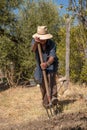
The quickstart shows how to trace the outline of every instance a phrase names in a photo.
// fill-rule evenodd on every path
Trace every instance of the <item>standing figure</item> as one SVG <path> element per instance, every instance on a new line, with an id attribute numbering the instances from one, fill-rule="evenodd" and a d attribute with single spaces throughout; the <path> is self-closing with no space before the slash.
<path id="1" fill-rule="evenodd" d="M 49 91 L 50 96 L 52 104 L 55 105 L 56 105 L 58 101 L 57 96 L 57 92 L 56 77 L 58 69 L 58 59 L 56 55 L 56 45 L 54 41 L 52 39 L 53 36 L 49 33 L 48 34 L 47 26 L 38 26 L 37 29 L 37 33 L 36 33 L 31 37 L 33 37 L 32 42 L 32 51 L 35 52 L 36 67 L 34 77 L 36 81 L 40 84 L 40 87 L 42 95 L 43 106 L 46 108 L 50 105 L 49 104 L 47 97 L 46 90 L 45 86 L 44 79 L 42 71 L 43 70 L 45 69 L 48 83 Z M 43 63 L 40 62 L 40 59 L 38 49 L 38 43 L 40 44 L 43 58 Z"/>

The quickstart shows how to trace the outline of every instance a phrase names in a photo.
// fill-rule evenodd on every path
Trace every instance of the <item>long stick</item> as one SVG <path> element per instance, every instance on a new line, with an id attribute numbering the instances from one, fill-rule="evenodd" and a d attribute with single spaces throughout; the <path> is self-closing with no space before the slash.
<path id="1" fill-rule="evenodd" d="M 50 93 L 49 95 L 48 83 L 47 79 L 46 72 L 45 70 L 42 70 L 44 79 L 46 91 L 49 104 L 50 102 L 51 104 Z M 38 50 L 41 63 L 45 62 L 43 60 L 41 48 L 40 43 L 38 43 Z"/>

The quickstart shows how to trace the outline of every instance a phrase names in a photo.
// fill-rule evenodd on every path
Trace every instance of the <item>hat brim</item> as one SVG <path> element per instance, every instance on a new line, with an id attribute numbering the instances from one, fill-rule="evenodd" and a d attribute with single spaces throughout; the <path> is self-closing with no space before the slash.
<path id="1" fill-rule="evenodd" d="M 50 39 L 53 37 L 51 34 L 40 35 L 36 33 L 36 35 L 35 33 L 32 37 L 34 38 L 37 37 L 41 40 L 45 40 Z"/>

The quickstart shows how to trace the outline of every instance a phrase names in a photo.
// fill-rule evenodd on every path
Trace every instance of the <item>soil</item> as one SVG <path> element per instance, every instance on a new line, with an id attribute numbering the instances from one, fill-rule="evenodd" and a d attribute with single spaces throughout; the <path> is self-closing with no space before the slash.
<path id="1" fill-rule="evenodd" d="M 69 114 L 60 114 L 55 117 L 50 119 L 51 120 L 46 120 L 42 121 L 44 120 L 39 121 L 35 121 L 22 126 L 21 129 L 26 130 L 24 129 L 29 130 L 87 130 L 87 113 L 74 113 L 76 114 L 71 113 Z"/>
<path id="2" fill-rule="evenodd" d="M 77 105 L 74 111 L 71 111 L 71 110 L 67 112 L 66 110 L 66 112 L 62 111 L 57 114 L 58 115 L 52 116 L 49 120 L 46 114 L 44 117 L 43 115 L 33 120 L 24 120 L 26 121 L 22 120 L 21 122 L 18 122 L 18 117 L 16 118 L 17 122 L 13 122 L 12 119 L 12 117 L 14 114 L 14 112 L 11 116 L 11 113 L 9 113 L 7 117 L 5 116 L 4 115 L 3 110 L 5 113 L 6 111 L 4 111 L 4 107 L 7 107 L 8 107 L 8 109 L 8 110 L 6 109 L 8 112 L 10 105 L 9 107 L 8 106 L 4 106 L 2 111 L 2 109 L 1 108 L 0 115 L 0 130 L 87 130 L 87 109 L 82 109 L 81 108 L 83 108 L 83 104 L 82 107 L 81 105 L 77 104 Z M 28 89 L 24 89 L 23 90 L 18 88 L 11 90 L 11 94 L 11 98 L 15 96 L 13 95 L 12 94 L 16 94 L 16 99 L 15 103 L 16 105 L 16 101 L 17 103 L 17 107 L 20 102 L 20 101 L 23 98 L 19 96 L 18 95 L 18 100 L 19 98 L 19 97 L 22 98 L 20 100 L 19 99 L 17 102 L 17 95 L 18 94 L 19 94 L 20 91 L 21 93 L 21 95 L 25 93 L 26 94 L 26 98 L 23 100 L 26 101 L 24 100 L 28 101 L 25 99 L 28 99 L 27 95 L 29 95 Z M 72 104 L 71 101 L 66 103 L 64 100 L 63 104 L 63 106 L 65 102 L 66 104 L 71 103 L 73 106 L 76 103 L 73 99 Z M 8 91 L 1 93 L 1 98 L 3 95 L 3 93 L 5 97 L 7 93 L 8 97 L 9 95 L 8 96 L 9 89 Z M 38 88 L 33 88 L 34 91 L 38 93 Z M 79 106 L 80 107 L 81 106 L 81 107 L 78 112 L 77 110 Z M 80 103 L 82 103 L 84 100 L 81 99 Z M 29 90 L 33 90 L 31 89 L 29 89 Z M 85 104 L 87 102 L 86 100 Z M 38 107 L 37 109 L 39 110 Z M 26 108 L 25 111 L 27 110 Z M 12 101 L 14 101 L 13 99 Z M 6 105 L 6 103 L 4 104 Z M 27 103 L 25 104 L 27 105 Z M 25 105 L 24 103 L 23 105 Z M 0 105 L 1 106 L 0 109 L 2 106 Z M 27 108 L 27 106 L 25 107 Z M 16 108 L 15 110 L 17 110 Z M 9 118 L 10 116 L 11 118 Z M 5 100 L 6 102 L 6 99 Z M 19 114 L 19 111 L 18 112 Z M 23 115 L 22 116 L 23 118 Z"/>
<path id="3" fill-rule="evenodd" d="M 87 112 L 80 112 L 76 113 L 65 113 L 67 114 L 61 113 L 59 114 L 53 117 L 52 117 L 49 119 L 40 118 L 36 120 L 30 122 L 30 121 L 25 123 L 19 124 L 10 124 L 10 125 L 6 127 L 6 126 L 0 129 L 1 130 L 87 130 Z M 0 123 L 2 120 L 3 119 L 0 119 Z"/>

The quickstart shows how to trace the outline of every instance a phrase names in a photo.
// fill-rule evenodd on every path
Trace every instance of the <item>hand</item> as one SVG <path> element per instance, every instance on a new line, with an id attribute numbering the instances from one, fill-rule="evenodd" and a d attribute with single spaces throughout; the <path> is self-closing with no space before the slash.
<path id="1" fill-rule="evenodd" d="M 44 62 L 40 64 L 42 70 L 43 70 L 47 68 L 47 64 L 48 63 Z"/>
<path id="2" fill-rule="evenodd" d="M 38 37 L 36 37 L 34 38 L 35 42 L 39 42 L 40 44 L 40 38 Z"/>

